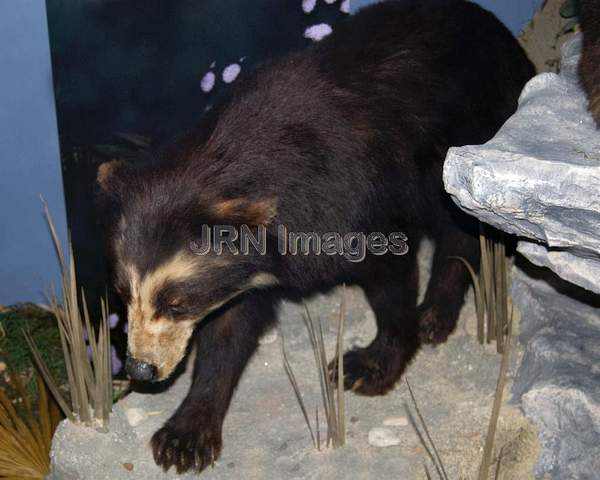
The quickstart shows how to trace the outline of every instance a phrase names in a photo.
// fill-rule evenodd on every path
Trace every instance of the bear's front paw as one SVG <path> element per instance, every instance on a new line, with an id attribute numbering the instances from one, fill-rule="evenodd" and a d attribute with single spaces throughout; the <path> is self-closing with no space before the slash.
<path id="1" fill-rule="evenodd" d="M 217 428 L 196 425 L 194 429 L 189 423 L 184 428 L 168 422 L 152 436 L 151 445 L 155 462 L 167 472 L 172 465 L 176 468 L 178 474 L 191 470 L 199 472 L 203 470 L 208 466 L 213 465 L 220 455 L 222 446 L 221 431 Z"/>

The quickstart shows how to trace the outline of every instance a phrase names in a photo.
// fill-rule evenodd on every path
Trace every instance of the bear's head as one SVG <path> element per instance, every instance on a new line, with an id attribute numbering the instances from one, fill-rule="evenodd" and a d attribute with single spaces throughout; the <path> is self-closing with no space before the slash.
<path id="1" fill-rule="evenodd" d="M 246 255 L 235 254 L 225 247 L 220 253 L 216 248 L 198 249 L 199 239 L 205 244 L 206 227 L 218 225 L 246 226 L 251 229 L 270 224 L 275 214 L 275 200 L 258 198 L 248 195 L 224 195 L 208 193 L 210 182 L 200 182 L 189 166 L 177 163 L 150 165 L 140 168 L 117 160 L 100 165 L 97 176 L 98 189 L 97 202 L 106 232 L 107 248 L 111 261 L 115 287 L 128 310 L 128 357 L 125 368 L 131 377 L 140 380 L 160 381 L 168 377 L 184 356 L 195 326 L 202 320 L 248 290 L 267 287 L 278 283 L 270 268 L 268 257 L 252 250 Z"/>

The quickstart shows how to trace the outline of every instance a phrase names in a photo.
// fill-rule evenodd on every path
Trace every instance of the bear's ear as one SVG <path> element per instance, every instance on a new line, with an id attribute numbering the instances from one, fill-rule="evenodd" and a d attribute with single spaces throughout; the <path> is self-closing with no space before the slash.
<path id="1" fill-rule="evenodd" d="M 119 172 L 123 167 L 123 160 L 112 160 L 107 162 L 102 163 L 98 168 L 96 177 L 96 181 L 101 190 L 106 193 L 117 190 L 121 185 L 121 180 L 119 177 Z"/>
<path id="2" fill-rule="evenodd" d="M 110 224 L 120 209 L 123 189 L 125 184 L 122 178 L 124 167 L 124 162 L 120 160 L 113 160 L 101 164 L 98 168 L 96 179 L 97 188 L 95 194 L 95 201 L 96 209 L 99 215 L 100 222 L 106 225 Z"/>
<path id="3" fill-rule="evenodd" d="M 224 200 L 219 200 L 211 204 L 211 213 L 218 219 L 224 223 L 230 222 L 244 224 L 250 226 L 267 225 L 271 223 L 277 212 L 277 202 L 275 198 L 258 200 L 245 198 L 235 198 Z"/>

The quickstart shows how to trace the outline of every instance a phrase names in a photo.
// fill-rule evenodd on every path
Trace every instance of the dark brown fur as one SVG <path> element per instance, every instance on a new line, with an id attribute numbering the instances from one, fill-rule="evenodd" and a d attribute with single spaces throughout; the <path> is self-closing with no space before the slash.
<path id="1" fill-rule="evenodd" d="M 116 285 L 127 304 L 132 299 L 130 270 L 143 281 L 182 252 L 186 252 L 204 224 L 266 224 L 270 240 L 267 255 L 208 254 L 198 259 L 192 275 L 171 274 L 153 281 L 141 304 L 145 305 L 144 323 L 201 320 L 196 337 L 197 358 L 191 390 L 176 412 L 154 436 L 151 443 L 157 463 L 167 469 L 174 465 L 178 471 L 202 470 L 220 455 L 222 423 L 235 387 L 262 334 L 275 320 L 276 307 L 281 296 L 301 297 L 328 290 L 343 283 L 362 286 L 377 318 L 378 334 L 370 346 L 349 351 L 344 358 L 345 386 L 365 395 L 385 394 L 396 383 L 423 342 L 442 343 L 455 327 L 469 281 L 465 268 L 448 257 L 459 256 L 478 265 L 477 223 L 454 205 L 442 186 L 442 166 L 448 146 L 485 143 L 516 109 L 517 97 L 534 69 L 508 30 L 489 13 L 474 4 L 458 0 L 407 0 L 382 2 L 348 19 L 329 37 L 305 51 L 261 67 L 241 78 L 235 92 L 201 127 L 142 169 L 125 165 L 100 171 L 104 192 L 99 201 L 106 214 L 109 242 L 114 262 Z M 358 264 L 336 255 L 278 255 L 274 238 L 279 224 L 295 232 L 383 232 L 403 232 L 408 236 L 409 252 L 403 256 L 369 256 Z M 417 246 L 426 235 L 436 243 L 431 279 L 422 304 L 417 306 Z M 231 299 L 204 319 L 205 311 L 225 299 Z"/>
<path id="2" fill-rule="evenodd" d="M 583 87 L 587 94 L 589 101 L 589 109 L 597 124 L 600 128 L 600 0 L 580 0 L 580 22 L 583 33 L 583 44 L 582 55 L 579 66 L 580 79 Z"/>

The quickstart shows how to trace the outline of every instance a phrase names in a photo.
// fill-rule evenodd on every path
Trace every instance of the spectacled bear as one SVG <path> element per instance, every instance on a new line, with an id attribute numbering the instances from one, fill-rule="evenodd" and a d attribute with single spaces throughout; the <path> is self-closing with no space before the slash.
<path id="1" fill-rule="evenodd" d="M 448 258 L 456 255 L 478 265 L 477 222 L 454 206 L 442 186 L 442 166 L 448 147 L 487 142 L 516 108 L 518 97 L 526 81 L 534 74 L 533 67 L 511 33 L 487 10 L 464 0 L 402 0 L 385 2 L 366 8 L 339 25 L 330 36 L 301 52 L 272 61 L 241 77 L 233 93 L 195 129 L 140 167 L 116 161 L 99 166 L 99 205 L 104 216 L 116 287 L 128 309 L 128 373 L 134 379 L 156 381 L 167 379 L 183 356 L 192 337 L 197 351 L 191 390 L 171 418 L 152 437 L 154 460 L 167 471 L 173 465 L 177 471 L 202 470 L 220 456 L 222 423 L 236 385 L 263 332 L 275 322 L 277 304 L 283 296 L 308 296 L 343 283 L 362 287 L 377 318 L 378 335 L 368 347 L 353 349 L 344 355 L 345 387 L 364 395 L 382 395 L 394 386 L 422 343 L 442 343 L 454 329 L 469 281 L 463 265 Z M 360 232 L 403 233 L 410 247 L 406 255 L 369 255 L 361 262 L 353 262 L 340 255 L 281 255 L 272 240 L 264 254 L 235 255 L 228 251 L 195 255 L 190 247 L 204 225 L 263 226 L 270 241 L 281 224 L 293 232 Z M 417 246 L 425 235 L 436 243 L 431 278 L 422 304 L 417 305 Z"/>

